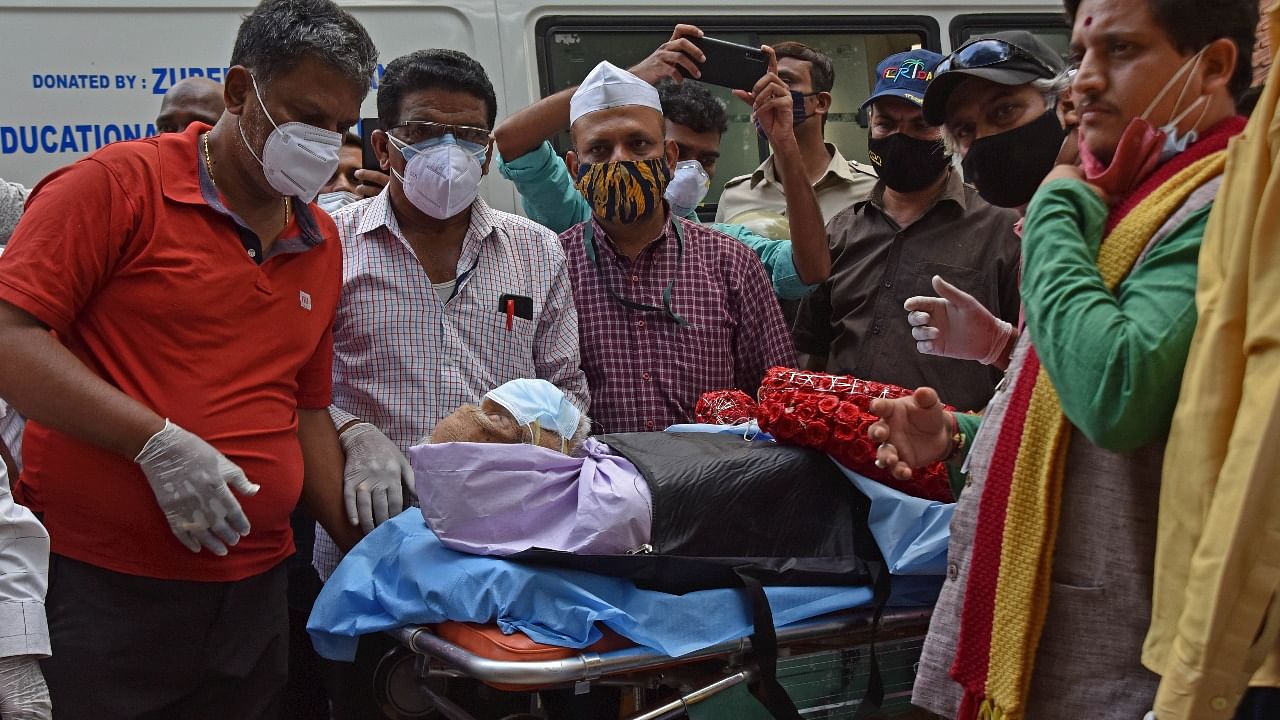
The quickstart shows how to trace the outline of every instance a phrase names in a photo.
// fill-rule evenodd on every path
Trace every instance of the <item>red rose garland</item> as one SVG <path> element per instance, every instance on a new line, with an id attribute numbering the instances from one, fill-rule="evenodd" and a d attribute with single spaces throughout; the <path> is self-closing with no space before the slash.
<path id="1" fill-rule="evenodd" d="M 776 367 L 767 372 L 759 392 L 759 403 L 753 410 L 761 429 L 772 434 L 777 441 L 813 448 L 827 453 L 843 465 L 874 480 L 913 496 L 948 502 L 954 501 L 945 465 L 939 463 L 916 470 L 910 480 L 901 481 L 874 464 L 877 447 L 867 434 L 869 426 L 878 419 L 869 413 L 871 400 L 877 398 L 896 398 L 909 395 L 911 391 L 897 386 L 855 378 Z M 703 409 L 723 404 L 731 411 L 721 410 L 718 415 L 740 418 L 751 400 L 737 390 L 706 393 L 698 403 L 699 420 L 703 421 Z"/>
<path id="2" fill-rule="evenodd" d="M 695 408 L 696 422 L 721 425 L 737 425 L 755 419 L 758 411 L 756 402 L 740 390 L 723 390 L 704 393 L 697 402 Z"/>

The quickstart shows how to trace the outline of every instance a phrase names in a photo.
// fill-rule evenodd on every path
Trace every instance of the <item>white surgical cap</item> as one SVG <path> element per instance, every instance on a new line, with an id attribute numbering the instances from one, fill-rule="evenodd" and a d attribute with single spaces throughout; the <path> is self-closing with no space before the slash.
<path id="1" fill-rule="evenodd" d="M 599 110 L 632 105 L 652 108 L 661 114 L 662 110 L 658 92 L 652 85 L 633 74 L 605 61 L 595 67 L 587 76 L 572 97 L 570 103 L 570 125 L 584 115 Z"/>

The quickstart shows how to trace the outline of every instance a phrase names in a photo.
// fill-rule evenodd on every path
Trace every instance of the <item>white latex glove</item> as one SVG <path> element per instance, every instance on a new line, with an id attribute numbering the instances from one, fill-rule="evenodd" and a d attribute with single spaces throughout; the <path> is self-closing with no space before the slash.
<path id="1" fill-rule="evenodd" d="M 941 297 L 914 296 L 908 299 L 904 304 L 919 353 L 946 357 L 979 361 L 989 365 L 1001 359 L 1015 330 L 1011 324 L 996 317 L 972 296 L 935 275 L 932 279 L 932 286 Z"/>
<path id="2" fill-rule="evenodd" d="M 358 524 L 366 534 L 407 507 L 406 499 L 414 498 L 414 477 L 411 465 L 395 444 L 370 423 L 360 421 L 341 432 L 340 441 L 346 456 L 344 476 L 344 500 L 349 521 L 353 525 Z"/>
<path id="3" fill-rule="evenodd" d="M 227 545 L 233 546 L 250 531 L 250 524 L 231 489 L 246 497 L 258 493 L 259 486 L 249 481 L 242 470 L 205 441 L 166 419 L 165 427 L 149 439 L 135 460 L 140 465 L 175 536 L 190 550 L 198 553 L 202 546 L 220 556 L 227 555 Z"/>
<path id="4" fill-rule="evenodd" d="M 32 654 L 0 658 L 0 718 L 7 720 L 52 720 L 52 711 L 50 696 L 37 659 Z"/>

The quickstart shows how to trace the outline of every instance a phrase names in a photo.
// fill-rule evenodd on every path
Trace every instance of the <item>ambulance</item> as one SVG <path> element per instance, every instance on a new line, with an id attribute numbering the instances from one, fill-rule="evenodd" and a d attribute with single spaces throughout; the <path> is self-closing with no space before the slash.
<path id="1" fill-rule="evenodd" d="M 500 118 L 552 92 L 577 84 L 598 61 L 606 59 L 625 67 L 642 59 L 668 38 L 675 23 L 695 23 L 710 36 L 749 45 L 796 40 L 820 49 L 833 59 L 835 70 L 834 100 L 826 135 L 849 159 L 865 159 L 867 131 L 856 110 L 869 93 L 877 61 L 892 53 L 920 46 L 944 53 L 976 34 L 1006 29 L 1029 29 L 1065 55 L 1069 36 L 1060 2 L 1015 0 L 902 2 L 757 0 L 660 2 L 609 0 L 542 2 L 535 0 L 341 0 L 369 31 L 384 63 L 419 48 L 446 47 L 464 51 L 485 65 L 497 93 Z M 178 80 L 192 76 L 224 78 L 237 26 L 253 5 L 242 0 L 151 1 L 131 0 L 0 0 L 0 178 L 30 186 L 54 169 L 74 161 L 108 143 L 152 135 L 162 94 Z M 754 132 L 746 105 L 715 88 L 729 109 L 731 122 L 723 141 L 717 177 L 704 210 L 712 211 L 723 181 L 754 169 L 768 154 L 767 144 Z M 512 186 L 491 171 L 482 191 L 492 206 L 515 212 L 519 202 Z M 375 116 L 376 76 L 361 114 Z M 567 135 L 554 140 L 563 152 Z"/>

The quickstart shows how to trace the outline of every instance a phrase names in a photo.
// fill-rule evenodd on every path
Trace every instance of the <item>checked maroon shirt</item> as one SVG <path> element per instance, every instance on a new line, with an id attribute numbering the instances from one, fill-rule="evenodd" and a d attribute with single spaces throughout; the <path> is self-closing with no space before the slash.
<path id="1" fill-rule="evenodd" d="M 738 388 L 754 398 L 767 368 L 776 365 L 794 366 L 796 354 L 768 278 L 758 258 L 739 242 L 717 231 L 679 218 L 684 237 L 684 254 L 677 264 L 677 239 L 672 224 L 632 261 L 621 254 L 600 225 L 592 219 L 598 267 L 587 256 L 583 242 L 584 222 L 561 234 L 579 319 L 580 352 L 591 395 L 590 413 L 597 432 L 659 431 L 672 424 L 693 422 L 695 403 L 704 391 Z M 663 292 L 674 277 L 670 308 L 688 323 L 680 326 L 663 309 Z M 659 310 L 640 310 L 626 307 L 615 295 Z"/>

